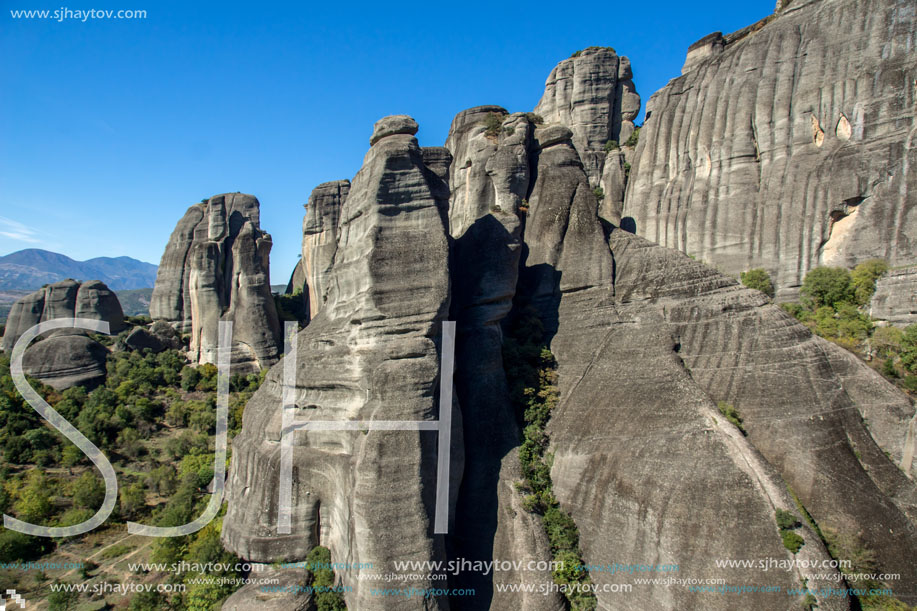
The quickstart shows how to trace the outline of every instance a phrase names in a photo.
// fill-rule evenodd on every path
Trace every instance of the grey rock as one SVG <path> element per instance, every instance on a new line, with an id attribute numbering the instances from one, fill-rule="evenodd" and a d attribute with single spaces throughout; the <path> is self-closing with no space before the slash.
<path id="1" fill-rule="evenodd" d="M 73 280 L 65 280 L 47 286 L 18 300 L 11 308 L 5 327 L 5 332 L 0 345 L 5 352 L 10 353 L 17 340 L 30 328 L 41 322 L 56 319 L 70 319 L 77 317 L 107 321 L 112 335 L 120 332 L 125 326 L 123 313 L 116 295 L 101 281 L 89 281 L 81 284 Z"/>
<path id="2" fill-rule="evenodd" d="M 169 349 L 173 349 L 177 350 L 182 348 L 183 344 L 182 339 L 180 335 L 173 326 L 163 321 L 154 321 L 149 328 L 149 333 L 164 346 Z"/>
<path id="3" fill-rule="evenodd" d="M 155 320 L 169 322 L 181 333 L 191 333 L 189 358 L 196 363 L 212 363 L 216 361 L 219 321 L 233 321 L 232 361 L 238 372 L 251 371 L 273 364 L 279 358 L 280 326 L 270 289 L 269 256 L 272 243 L 270 235 L 260 229 L 260 204 L 254 196 L 237 193 L 216 195 L 189 208 L 174 230 L 161 260 L 150 306 L 151 317 Z"/>
<path id="4" fill-rule="evenodd" d="M 132 350 L 140 351 L 145 350 L 149 350 L 155 353 L 161 352 L 167 348 L 157 337 L 142 327 L 136 327 L 124 340 L 126 346 Z"/>
<path id="5" fill-rule="evenodd" d="M 31 344 L 23 356 L 23 368 L 24 372 L 57 390 L 62 390 L 78 385 L 92 387 L 103 381 L 106 374 L 106 360 L 109 352 L 106 347 L 81 333 L 70 331 L 58 331 Z"/>
<path id="6" fill-rule="evenodd" d="M 422 147 L 423 159 L 425 165 L 443 180 L 448 182 L 449 178 L 449 170 L 453 160 L 452 153 L 445 147 Z"/>
<path id="7" fill-rule="evenodd" d="M 770 273 L 781 300 L 792 298 L 807 271 L 819 265 L 851 267 L 867 259 L 884 258 L 893 266 L 914 265 L 917 256 L 917 148 L 912 145 L 915 123 L 913 83 L 917 57 L 910 49 L 917 30 L 917 15 L 896 0 L 830 0 L 793 3 L 774 17 L 719 40 L 709 39 L 690 51 L 685 74 L 673 80 L 650 99 L 624 207 L 624 216 L 632 219 L 638 234 L 665 246 L 676 248 L 735 276 L 748 269 L 762 267 Z"/>
<path id="8" fill-rule="evenodd" d="M 295 393 L 296 420 L 420 420 L 437 418 L 438 352 L 441 324 L 449 310 L 449 275 L 446 200 L 435 197 L 442 180 L 423 164 L 422 152 L 411 134 L 394 134 L 377 141 L 368 152 L 341 211 L 339 235 L 327 301 L 307 327 L 298 334 L 298 366 Z M 316 543 L 330 547 L 333 558 L 388 567 L 393 559 L 435 560 L 445 558 L 442 538 L 432 536 L 432 514 L 436 460 L 436 436 L 421 431 L 332 431 L 295 436 L 292 535 L 276 536 L 281 415 L 282 364 L 276 365 L 246 408 L 242 432 L 234 439 L 228 511 L 223 528 L 223 544 L 243 557 L 258 561 L 302 559 Z M 386 586 L 383 580 L 357 580 L 352 570 L 339 575 L 354 590 L 346 595 L 349 607 L 369 610 L 446 608 L 446 601 L 374 597 L 369 588 Z M 421 580 L 416 587 L 430 587 L 435 584 Z"/>
<path id="9" fill-rule="evenodd" d="M 276 580 L 266 592 L 262 584 L 247 584 L 235 592 L 224 601 L 221 607 L 221 611 L 313 611 L 315 606 L 312 594 L 304 588 L 311 578 L 311 574 L 308 570 L 287 568 L 269 568 L 265 570 L 260 570 L 256 573 L 259 580 Z"/>
<path id="10" fill-rule="evenodd" d="M 407 115 L 392 115 L 383 118 L 376 122 L 370 141 L 370 146 L 374 145 L 381 139 L 391 135 L 404 134 L 414 136 L 418 130 L 418 125 L 414 119 Z"/>
<path id="11" fill-rule="evenodd" d="M 573 136 L 573 131 L 563 125 L 550 125 L 552 126 L 541 127 L 535 130 L 534 138 L 539 148 L 546 148 L 555 144 L 562 143 L 571 143 Z"/>
<path id="12" fill-rule="evenodd" d="M 298 291 L 305 293 L 305 272 L 301 257 L 293 269 L 293 271 L 284 293 L 290 296 Z"/>
<path id="13" fill-rule="evenodd" d="M 622 220 L 627 178 L 625 167 L 625 152 L 619 148 L 608 153 L 604 164 L 601 183 L 603 194 L 599 207 L 599 217 L 604 220 L 616 226 L 620 226 Z"/>
<path id="14" fill-rule="evenodd" d="M 613 49 L 604 47 L 589 47 L 576 56 L 560 62 L 550 74 L 546 82 L 544 94 L 535 110 L 548 124 L 555 123 L 567 126 L 573 131 L 573 141 L 593 188 L 600 184 L 605 158 L 604 146 L 608 140 L 627 141 L 634 129 L 633 121 L 639 113 L 641 103 L 632 81 L 632 72 L 628 58 L 618 56 Z"/>
<path id="15" fill-rule="evenodd" d="M 870 315 L 874 318 L 886 321 L 894 325 L 905 326 L 917 323 L 917 265 L 903 268 L 890 270 L 876 282 L 876 290 L 870 302 Z"/>
<path id="16" fill-rule="evenodd" d="M 331 269 L 336 252 L 341 211 L 350 191 L 350 180 L 341 180 L 321 184 L 314 189 L 306 205 L 307 211 L 303 221 L 302 256 L 301 260 L 304 278 L 304 293 L 309 304 L 310 317 L 314 317 L 326 301 Z"/>
<path id="17" fill-rule="evenodd" d="M 456 557 L 485 562 L 503 558 L 550 561 L 550 547 L 536 517 L 521 510 L 521 498 L 513 484 L 520 479 L 521 467 L 515 450 L 520 434 L 509 398 L 502 360 L 502 333 L 500 324 L 511 308 L 522 250 L 520 216 L 524 211 L 532 172 L 529 164 L 533 127 L 523 113 L 507 115 L 502 108 L 490 106 L 469 109 L 455 116 L 446 144 L 455 157 L 447 174 L 450 181 L 450 228 L 453 238 L 453 297 L 450 317 L 457 325 L 455 386 L 462 412 L 465 462 L 456 512 L 458 516 L 450 538 Z M 552 581 L 548 571 L 507 571 L 488 575 L 462 573 L 454 587 L 475 589 L 475 598 L 461 602 L 464 609 L 515 609 L 552 610 L 564 608 L 559 595 L 500 593 L 494 584 L 532 584 Z M 491 113 L 504 115 L 501 133 L 495 139 L 486 135 L 481 122 Z M 425 148 L 425 163 L 431 164 Z"/>

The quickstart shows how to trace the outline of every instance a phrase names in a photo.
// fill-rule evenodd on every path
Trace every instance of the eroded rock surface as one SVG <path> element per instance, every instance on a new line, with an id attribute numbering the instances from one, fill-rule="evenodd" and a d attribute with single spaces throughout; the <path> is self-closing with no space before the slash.
<path id="1" fill-rule="evenodd" d="M 548 123 L 556 123 L 569 127 L 574 133 L 573 141 L 593 187 L 598 186 L 601 179 L 605 155 L 604 147 L 609 140 L 626 141 L 634 131 L 634 120 L 639 114 L 641 102 L 632 81 L 633 75 L 628 57 L 620 57 L 610 47 L 591 47 L 561 62 L 552 70 L 546 82 L 544 94 L 535 110 Z"/>
<path id="2" fill-rule="evenodd" d="M 375 140 L 341 210 L 338 244 L 326 303 L 298 338 L 298 365 L 295 394 L 296 420 L 430 420 L 438 418 L 439 335 L 449 307 L 449 257 L 446 225 L 447 201 L 442 197 L 442 179 L 424 165 L 422 152 L 412 134 L 395 132 Z M 426 560 L 444 559 L 443 538 L 432 536 L 436 458 L 436 434 L 418 431 L 338 431 L 295 433 L 292 535 L 277 535 L 281 414 L 282 363 L 274 368 L 246 409 L 242 433 L 234 440 L 229 509 L 223 527 L 223 543 L 242 556 L 255 560 L 302 559 L 316 543 L 329 546 L 333 558 L 392 569 L 391 560 L 408 558 Z M 342 571 L 343 579 L 355 590 L 346 595 L 351 609 L 427 609 L 447 607 L 442 599 L 373 597 L 370 588 L 387 586 L 382 579 L 358 581 L 352 571 Z M 413 583 L 417 587 L 432 587 L 430 580 Z"/>
<path id="3" fill-rule="evenodd" d="M 219 321 L 234 321 L 232 359 L 237 371 L 258 369 L 273 364 L 278 359 L 280 327 L 270 288 L 269 255 L 272 244 L 270 235 L 260 229 L 260 204 L 255 197 L 238 192 L 216 196 L 190 207 L 173 232 L 162 258 L 151 300 L 150 313 L 154 320 L 167 321 L 182 333 L 190 333 L 190 358 L 194 363 L 212 363 L 216 361 Z"/>
<path id="4" fill-rule="evenodd" d="M 307 297 L 311 317 L 314 317 L 325 303 L 330 282 L 330 274 L 336 250 L 341 211 L 350 190 L 350 180 L 340 180 L 321 184 L 314 189 L 308 200 L 306 214 L 303 221 L 302 259 L 301 259 L 304 293 Z"/>
<path id="5" fill-rule="evenodd" d="M 106 321 L 109 325 L 112 335 L 120 332 L 125 326 L 123 311 L 116 295 L 104 283 L 95 280 L 82 283 L 72 280 L 65 280 L 47 286 L 22 298 L 13 305 L 8 316 L 2 341 L 0 345 L 5 352 L 10 353 L 17 340 L 30 328 L 41 322 L 54 319 L 75 317 Z"/>
<path id="6" fill-rule="evenodd" d="M 735 276 L 746 269 L 764 267 L 778 287 L 778 297 L 792 298 L 807 271 L 819 264 L 848 267 L 870 258 L 885 258 L 893 267 L 917 262 L 917 156 L 915 137 L 917 57 L 913 50 L 917 19 L 911 3 L 893 0 L 793 1 L 768 23 L 761 22 L 730 36 L 709 36 L 691 47 L 684 73 L 650 98 L 623 213 L 634 221 L 637 233 L 662 245 L 676 248 Z"/>
<path id="7" fill-rule="evenodd" d="M 906 326 L 917 322 L 917 265 L 903 268 L 890 270 L 876 282 L 876 290 L 870 303 L 870 315 L 874 318 L 886 321 L 897 326 Z"/>

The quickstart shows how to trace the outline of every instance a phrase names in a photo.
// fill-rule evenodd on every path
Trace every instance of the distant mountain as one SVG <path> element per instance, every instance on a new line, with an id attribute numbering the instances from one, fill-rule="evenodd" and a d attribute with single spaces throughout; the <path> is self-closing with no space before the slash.
<path id="1" fill-rule="evenodd" d="M 102 280 L 113 290 L 149 288 L 154 286 L 157 270 L 157 266 L 128 257 L 100 257 L 82 261 L 76 261 L 64 255 L 40 249 L 26 249 L 0 257 L 0 290 L 34 290 L 45 284 L 59 281 L 68 278 L 79 280 Z"/>

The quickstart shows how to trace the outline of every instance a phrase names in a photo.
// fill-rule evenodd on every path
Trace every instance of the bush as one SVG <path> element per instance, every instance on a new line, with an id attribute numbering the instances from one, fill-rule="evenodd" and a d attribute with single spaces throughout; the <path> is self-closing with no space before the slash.
<path id="1" fill-rule="evenodd" d="M 860 306 L 867 305 L 875 292 L 876 282 L 888 269 L 888 265 L 886 261 L 882 259 L 873 259 L 857 265 L 851 273 L 851 283 L 856 304 Z"/>
<path id="2" fill-rule="evenodd" d="M 629 147 L 636 147 L 639 141 L 639 135 L 642 127 L 636 127 L 630 137 L 625 141 L 624 146 Z"/>
<path id="3" fill-rule="evenodd" d="M 97 510 L 102 504 L 104 500 L 106 490 L 103 481 L 93 472 L 87 471 L 80 476 L 74 483 L 73 501 L 76 506 L 81 508 Z"/>
<path id="4" fill-rule="evenodd" d="M 717 404 L 718 409 L 726 418 L 730 422 L 736 426 L 744 436 L 748 436 L 743 424 L 743 420 L 734 406 L 727 402 L 723 401 L 719 401 Z"/>
<path id="5" fill-rule="evenodd" d="M 529 122 L 533 124 L 538 125 L 544 124 L 544 120 L 542 116 L 533 112 L 525 113 L 526 118 Z"/>
<path id="6" fill-rule="evenodd" d="M 853 302 L 854 296 L 850 273 L 846 269 L 840 268 L 817 267 L 806 274 L 800 291 L 803 296 L 803 304 L 814 310 L 820 307 L 828 307 L 832 308 L 843 302 Z"/>
<path id="7" fill-rule="evenodd" d="M 611 151 L 619 149 L 619 144 L 617 140 L 607 140 L 604 146 L 604 151 L 609 154 Z"/>
<path id="8" fill-rule="evenodd" d="M 799 527 L 801 524 L 793 513 L 782 509 L 776 509 L 775 515 L 776 523 L 781 530 L 790 530 Z"/>
<path id="9" fill-rule="evenodd" d="M 600 187 L 596 187 L 593 191 L 593 195 L 599 200 L 603 199 L 604 197 L 604 192 L 602 188 Z"/>
<path id="10" fill-rule="evenodd" d="M 501 132 L 504 115 L 499 113 L 491 112 L 484 119 L 483 124 L 485 127 L 485 135 L 489 138 L 496 138 Z"/>
<path id="11" fill-rule="evenodd" d="M 781 532 L 783 546 L 795 555 L 804 544 L 804 539 L 796 533 L 789 530 L 785 530 Z"/>
<path id="12" fill-rule="evenodd" d="M 766 270 L 762 268 L 757 268 L 740 273 L 740 280 L 743 285 L 751 289 L 755 289 L 764 293 L 770 298 L 774 298 L 774 288 L 770 277 Z"/>

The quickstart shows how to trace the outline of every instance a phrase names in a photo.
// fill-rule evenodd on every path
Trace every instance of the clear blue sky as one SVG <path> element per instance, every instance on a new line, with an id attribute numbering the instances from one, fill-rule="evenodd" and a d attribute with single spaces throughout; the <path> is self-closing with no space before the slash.
<path id="1" fill-rule="evenodd" d="M 141 0 L 42 3 L 1 1 L 0 21 L 0 255 L 24 248 L 46 248 L 78 259 L 126 255 L 157 264 L 174 225 L 188 206 L 218 192 L 240 191 L 255 194 L 262 203 L 262 226 L 273 235 L 272 283 L 286 283 L 299 251 L 303 205 L 313 187 L 325 181 L 352 177 L 361 164 L 373 123 L 384 115 L 406 113 L 417 118 L 421 145 L 442 145 L 452 117 L 463 108 L 497 103 L 512 111 L 530 111 L 540 99 L 546 77 L 557 62 L 589 45 L 612 46 L 632 61 L 637 89 L 644 100 L 679 74 L 687 46 L 712 31 L 730 32 L 772 13 L 774 0 L 653 1 L 645 4 L 616 2 L 526 2 L 509 9 L 482 2 L 343 2 L 301 3 L 173 2 Z M 61 9 L 145 9 L 146 20 L 13 20 L 11 9 Z"/>

